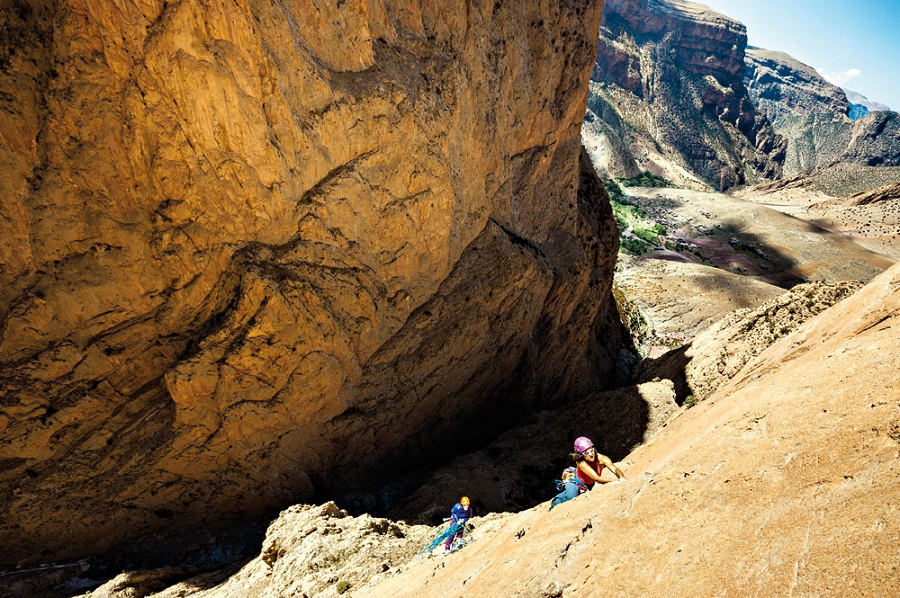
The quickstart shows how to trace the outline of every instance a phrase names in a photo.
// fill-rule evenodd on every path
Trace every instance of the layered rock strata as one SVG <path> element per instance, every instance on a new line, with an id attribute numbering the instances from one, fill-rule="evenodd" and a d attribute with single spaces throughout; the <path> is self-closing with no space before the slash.
<path id="1" fill-rule="evenodd" d="M 769 118 L 776 132 L 784 137 L 787 143 L 784 167 L 785 174 L 793 174 L 837 162 L 846 162 L 868 166 L 900 166 L 900 117 L 896 112 L 884 111 L 863 115 L 859 118 L 851 118 L 851 105 L 844 90 L 828 82 L 812 68 L 784 53 L 757 48 L 749 48 L 746 53 L 745 84 L 754 103 Z"/>
<path id="2" fill-rule="evenodd" d="M 690 178 L 690 172 L 719 190 L 780 175 L 784 146 L 765 117 L 751 103 L 743 83 L 746 30 L 742 24 L 697 4 L 675 0 L 614 0 L 605 3 L 598 53 L 592 80 L 588 120 L 604 123 L 593 133 L 600 141 L 590 139 L 591 126 L 586 128 L 587 142 L 605 149 L 594 156 L 612 176 L 628 176 L 639 170 L 655 170 L 671 179 Z M 671 162 L 685 173 L 672 172 Z"/>
<path id="3" fill-rule="evenodd" d="M 579 168 L 580 134 L 602 5 L 584 0 L 536 3 L 352 0 L 345 2 L 246 0 L 68 2 L 12 2 L 0 11 L 0 182 L 0 490 L 2 562 L 45 560 L 100 552 L 139 532 L 167 526 L 251 517 L 315 494 L 357 485 L 458 448 L 435 440 L 453 433 L 474 437 L 523 413 L 606 387 L 621 338 L 610 290 L 617 242 L 607 200 L 586 159 Z"/>

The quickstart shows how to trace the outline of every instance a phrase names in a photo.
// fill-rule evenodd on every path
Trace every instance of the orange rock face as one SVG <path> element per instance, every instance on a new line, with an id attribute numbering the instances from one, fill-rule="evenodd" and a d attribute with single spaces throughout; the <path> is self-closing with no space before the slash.
<path id="1" fill-rule="evenodd" d="M 628 480 L 596 489 L 547 512 L 545 505 L 476 526 L 477 540 L 450 558 L 413 561 L 399 574 L 355 591 L 354 596 L 380 597 L 549 596 L 627 596 L 676 597 L 739 595 L 887 596 L 896 594 L 900 579 L 896 556 L 900 538 L 897 509 L 900 442 L 900 355 L 897 350 L 897 327 L 900 322 L 900 265 L 895 265 L 861 290 L 812 319 L 750 361 L 735 378 L 719 387 L 710 399 L 689 410 L 680 411 L 656 437 L 630 454 L 622 465 Z M 290 576 L 265 581 L 275 588 L 288 587 Z M 237 596 L 227 585 L 205 596 Z"/>
<path id="2" fill-rule="evenodd" d="M 60 3 L 17 3 L 0 11 L 0 265 L 0 509 L 4 561 L 37 560 L 101 552 L 128 535 L 177 522 L 205 522 L 261 513 L 328 489 L 364 482 L 445 449 L 435 439 L 464 429 L 475 435 L 499 421 L 492 415 L 524 412 L 605 386 L 621 339 L 609 292 L 617 241 L 607 202 L 588 164 L 579 165 L 580 131 L 602 5 L 590 2 L 505 4 L 488 2 L 350 0 L 344 3 L 192 0 L 181 2 L 72 0 Z"/>

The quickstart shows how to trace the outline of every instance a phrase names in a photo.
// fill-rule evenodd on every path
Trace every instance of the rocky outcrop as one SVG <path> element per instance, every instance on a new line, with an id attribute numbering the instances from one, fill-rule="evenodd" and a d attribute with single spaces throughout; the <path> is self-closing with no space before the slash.
<path id="1" fill-rule="evenodd" d="M 320 506 L 297 505 L 284 510 L 268 529 L 261 554 L 244 567 L 239 575 L 230 576 L 221 570 L 191 576 L 183 566 L 136 571 L 125 571 L 89 592 L 90 598 L 121 598 L 154 595 L 185 596 L 197 593 L 202 588 L 214 588 L 219 595 L 240 598 L 253 595 L 266 595 L 274 589 L 273 578 L 278 580 L 275 595 L 334 597 L 373 581 L 395 574 L 433 538 L 434 530 L 427 526 L 414 526 L 366 515 L 354 518 L 331 501 Z"/>
<path id="2" fill-rule="evenodd" d="M 473 543 L 446 558 L 418 558 L 399 564 L 392 557 L 411 553 L 393 529 L 411 539 L 429 537 L 413 527 L 365 518 L 348 519 L 331 506 L 288 509 L 270 528 L 261 555 L 223 583 L 202 578 L 185 581 L 157 593 L 161 597 L 227 598 L 232 596 L 302 594 L 331 597 L 350 590 L 354 597 L 593 596 L 604 594 L 659 597 L 739 594 L 845 596 L 849 593 L 865 596 L 890 595 L 900 582 L 895 556 L 900 537 L 895 504 L 900 434 L 900 357 L 896 345 L 896 329 L 900 322 L 900 265 L 896 265 L 854 294 L 811 319 L 749 361 L 708 399 L 695 407 L 676 411 L 654 438 L 631 453 L 621 465 L 628 479 L 595 489 L 548 512 L 547 501 L 527 511 L 476 519 Z M 371 547 L 372 558 L 364 565 L 351 538 Z M 395 547 L 390 557 L 377 549 L 380 542 Z M 334 559 L 346 563 L 346 570 L 334 569 Z M 129 597 L 125 590 L 100 595 Z"/>
<path id="3" fill-rule="evenodd" d="M 697 4 L 675 0 L 619 0 L 606 2 L 597 59 L 592 78 L 588 120 L 607 122 L 609 130 L 584 129 L 586 146 L 617 148 L 616 152 L 594 152 L 598 166 L 615 176 L 629 176 L 636 170 L 652 170 L 680 183 L 693 173 L 719 190 L 780 175 L 783 146 L 763 114 L 758 113 L 748 97 L 743 82 L 746 28 L 740 23 Z M 604 158 L 630 152 L 637 164 Z"/>
<path id="4" fill-rule="evenodd" d="M 875 167 L 843 162 L 837 162 L 762 185 L 755 189 L 764 192 L 776 192 L 781 189 L 806 189 L 812 191 L 818 191 L 835 198 L 844 198 L 874 190 L 880 187 L 889 186 L 900 179 L 900 167 Z"/>
<path id="5" fill-rule="evenodd" d="M 657 358 L 642 361 L 634 376 L 637 381 L 648 381 L 654 379 L 673 380 L 679 404 L 686 400 L 701 401 L 711 396 L 717 388 L 738 374 L 746 364 L 781 338 L 791 333 L 808 320 L 854 293 L 861 287 L 861 282 L 849 282 L 833 283 L 809 283 L 797 285 L 782 295 L 765 303 L 758 308 L 736 310 L 699 334 L 688 343 Z"/>
<path id="6" fill-rule="evenodd" d="M 459 450 L 433 440 L 452 433 L 475 438 L 528 412 L 608 386 L 621 337 L 610 293 L 617 240 L 607 200 L 588 163 L 579 164 L 580 131 L 600 16 L 600 4 L 584 0 L 536 5 L 446 1 L 296 2 L 196 0 L 104 3 L 72 0 L 57 3 L 13 2 L 0 10 L 0 182 L 0 465 L 0 540 L 3 563 L 98 553 L 143 530 L 259 516 L 298 500 L 366 483 L 408 465 Z"/>
<path id="7" fill-rule="evenodd" d="M 877 167 L 900 166 L 900 113 L 890 111 L 888 112 L 876 112 L 853 122 L 847 147 L 839 161 Z"/>
<path id="8" fill-rule="evenodd" d="M 853 195 L 847 199 L 847 203 L 854 205 L 867 205 L 882 202 L 890 202 L 900 199 L 900 181 L 896 181 L 869 191 L 860 192 Z"/>
<path id="9" fill-rule="evenodd" d="M 790 175 L 839 161 L 870 166 L 900 166 L 900 122 L 896 112 L 876 112 L 851 118 L 851 105 L 844 90 L 828 82 L 812 68 L 784 53 L 757 48 L 748 48 L 746 55 L 747 68 L 745 76 L 745 84 L 755 105 L 767 115 L 777 133 L 787 140 L 784 173 Z"/>

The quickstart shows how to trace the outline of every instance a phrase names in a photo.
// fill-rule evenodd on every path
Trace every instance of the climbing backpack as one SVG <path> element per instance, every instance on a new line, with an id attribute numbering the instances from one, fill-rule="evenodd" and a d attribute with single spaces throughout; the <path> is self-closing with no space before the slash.
<path id="1" fill-rule="evenodd" d="M 561 491 L 564 490 L 565 486 L 568 481 L 574 481 L 579 487 L 579 494 L 589 490 L 588 486 L 584 484 L 581 480 L 579 480 L 576 474 L 576 469 L 573 465 L 565 468 L 561 474 L 560 479 L 555 480 L 557 489 Z"/>

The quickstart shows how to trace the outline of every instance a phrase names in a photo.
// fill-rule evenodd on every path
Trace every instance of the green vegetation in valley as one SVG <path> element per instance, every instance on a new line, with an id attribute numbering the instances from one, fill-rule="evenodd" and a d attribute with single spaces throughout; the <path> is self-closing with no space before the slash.
<path id="1" fill-rule="evenodd" d="M 636 176 L 619 180 L 619 183 L 627 187 L 678 187 L 664 178 L 647 171 L 645 171 Z"/>
<path id="2" fill-rule="evenodd" d="M 653 221 L 648 213 L 626 195 L 616 180 L 610 180 L 606 185 L 615 218 L 619 227 L 620 241 L 620 250 L 633 255 L 639 255 L 648 251 L 651 247 L 663 245 L 665 236 L 667 231 L 665 227 Z M 646 175 L 664 182 L 664 180 L 648 172 L 640 176 Z M 639 177 L 633 177 L 629 182 Z"/>
<path id="3" fill-rule="evenodd" d="M 605 187 L 612 203 L 615 205 L 615 203 L 621 201 L 624 196 L 624 193 L 618 183 L 614 179 L 610 179 L 605 185 Z"/>

